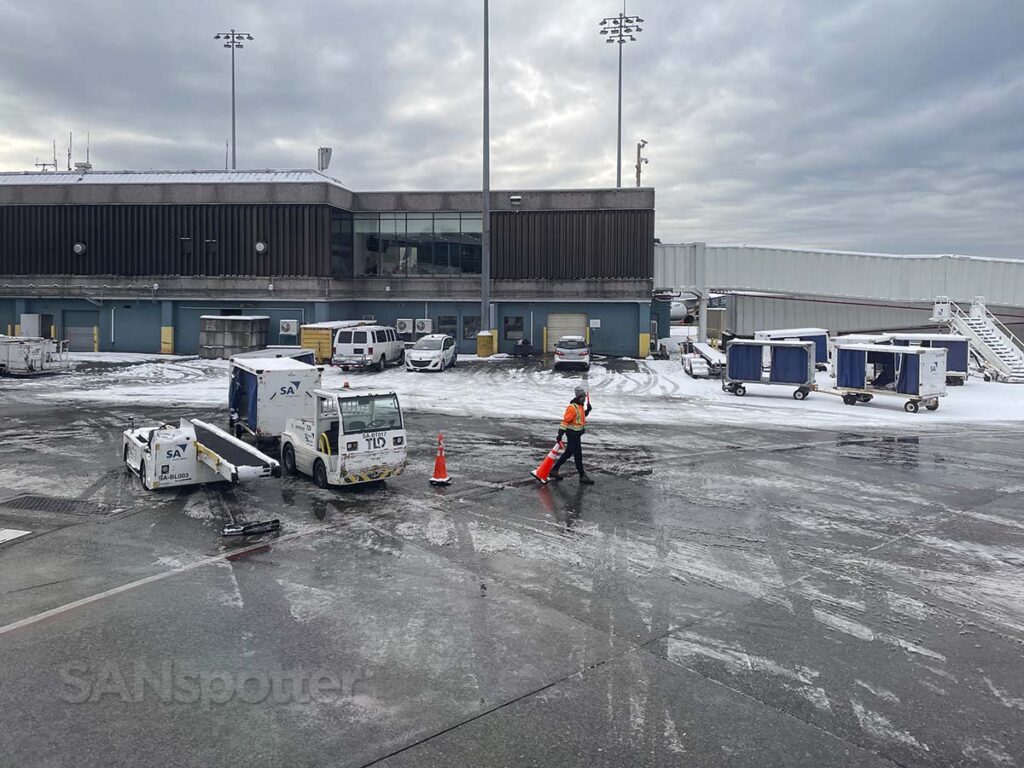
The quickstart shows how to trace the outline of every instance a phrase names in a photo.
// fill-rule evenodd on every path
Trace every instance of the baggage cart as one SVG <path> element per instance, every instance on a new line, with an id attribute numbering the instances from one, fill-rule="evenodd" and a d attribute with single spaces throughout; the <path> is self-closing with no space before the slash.
<path id="1" fill-rule="evenodd" d="M 790 329 L 762 330 L 754 333 L 754 340 L 778 340 L 809 341 L 815 343 L 815 364 L 823 371 L 829 362 L 829 335 L 827 329 L 817 328 L 794 328 Z"/>
<path id="2" fill-rule="evenodd" d="M 722 389 L 740 397 L 746 394 L 746 385 L 753 384 L 794 386 L 793 398 L 802 401 L 816 388 L 815 377 L 815 341 L 790 341 L 734 339 L 727 344 L 725 356 L 725 368 L 722 378 Z M 764 370 L 763 359 L 769 360 L 768 370 Z"/>
<path id="3" fill-rule="evenodd" d="M 840 394 L 847 405 L 870 402 L 876 395 L 903 397 L 907 398 L 904 408 L 907 412 L 916 413 L 923 404 L 927 410 L 933 411 L 939 408 L 939 398 L 946 395 L 946 349 L 889 345 L 866 345 L 841 343 L 836 346 L 836 394 Z"/>
<path id="4" fill-rule="evenodd" d="M 970 345 L 968 339 L 964 336 L 936 333 L 887 333 L 886 337 L 893 345 L 908 346 L 915 346 L 937 348 L 941 347 L 947 349 L 946 367 L 946 384 L 953 386 L 961 386 L 965 384 L 969 374 Z"/>

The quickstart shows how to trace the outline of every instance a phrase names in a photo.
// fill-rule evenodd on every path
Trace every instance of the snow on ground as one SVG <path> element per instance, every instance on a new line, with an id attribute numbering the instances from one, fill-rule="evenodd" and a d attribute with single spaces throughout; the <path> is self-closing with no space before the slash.
<path id="1" fill-rule="evenodd" d="M 163 360 L 170 361 L 188 359 L 181 356 L 173 355 L 146 353 L 128 353 L 98 352 L 94 353 L 84 352 L 70 352 L 67 357 L 72 364 L 86 363 L 131 364 Z"/>
<path id="2" fill-rule="evenodd" d="M 680 423 L 773 424 L 829 428 L 861 428 L 898 426 L 917 428 L 954 423 L 1024 421 L 1024 386 L 988 383 L 973 378 L 965 387 L 950 387 L 938 411 L 909 414 L 902 409 L 906 398 L 877 396 L 872 403 L 846 406 L 838 396 L 815 391 L 804 403 L 792 399 L 792 387 L 748 385 L 745 398 L 725 393 L 717 379 L 694 380 L 685 375 L 678 360 L 596 361 L 590 372 L 554 372 L 547 366 L 501 358 L 486 362 L 462 356 L 457 368 L 443 373 L 411 373 L 398 366 L 381 373 L 345 373 L 333 368 L 325 369 L 323 386 L 328 389 L 340 389 L 345 380 L 355 389 L 393 390 L 399 393 L 405 409 L 454 415 L 548 420 L 559 416 L 577 386 L 585 386 L 591 394 L 596 421 L 647 424 Z M 227 361 L 163 356 L 137 356 L 90 354 L 88 362 L 135 363 L 98 368 L 89 364 L 70 374 L 21 382 L 0 381 L 0 396 L 24 396 L 60 401 L 85 401 L 123 404 L 225 406 L 227 394 Z M 818 389 L 829 389 L 833 384 L 827 373 L 818 373 Z"/>

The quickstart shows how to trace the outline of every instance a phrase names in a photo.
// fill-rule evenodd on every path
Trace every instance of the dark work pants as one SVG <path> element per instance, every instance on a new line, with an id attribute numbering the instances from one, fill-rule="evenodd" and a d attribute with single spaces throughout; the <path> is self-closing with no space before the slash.
<path id="1" fill-rule="evenodd" d="M 577 471 L 581 476 L 585 474 L 583 462 L 582 447 L 581 441 L 583 432 L 571 430 L 566 430 L 565 434 L 566 440 L 566 448 L 562 455 L 555 464 L 552 471 L 557 472 L 560 468 L 570 457 L 574 458 Z"/>

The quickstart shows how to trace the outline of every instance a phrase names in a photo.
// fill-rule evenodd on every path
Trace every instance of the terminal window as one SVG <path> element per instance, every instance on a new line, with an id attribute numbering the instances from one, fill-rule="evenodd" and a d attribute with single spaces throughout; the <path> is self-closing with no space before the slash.
<path id="1" fill-rule="evenodd" d="M 357 277 L 452 277 L 480 274 L 482 254 L 481 236 L 482 220 L 478 213 L 361 213 L 354 216 L 353 225 L 352 274 Z"/>
<path id="2" fill-rule="evenodd" d="M 506 316 L 504 319 L 504 339 L 511 341 L 518 341 L 523 339 L 524 331 L 524 318 L 521 316 Z"/>
<path id="3" fill-rule="evenodd" d="M 437 332 L 443 334 L 451 336 L 454 338 L 457 337 L 458 325 L 458 320 L 457 316 L 446 316 L 442 315 L 437 317 Z"/>

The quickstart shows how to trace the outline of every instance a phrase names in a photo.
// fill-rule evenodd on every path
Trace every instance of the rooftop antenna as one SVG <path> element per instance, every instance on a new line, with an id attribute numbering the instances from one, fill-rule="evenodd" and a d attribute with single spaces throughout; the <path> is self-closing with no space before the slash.
<path id="1" fill-rule="evenodd" d="M 89 165 L 91 168 L 90 157 L 91 131 L 87 131 L 87 143 L 86 164 Z"/>
<path id="2" fill-rule="evenodd" d="M 72 168 L 72 155 L 73 137 L 73 133 L 69 131 L 69 141 L 67 155 L 67 171 L 71 172 Z"/>
<path id="3" fill-rule="evenodd" d="M 229 154 L 229 141 L 227 138 L 225 141 L 225 170 L 228 170 Z"/>

